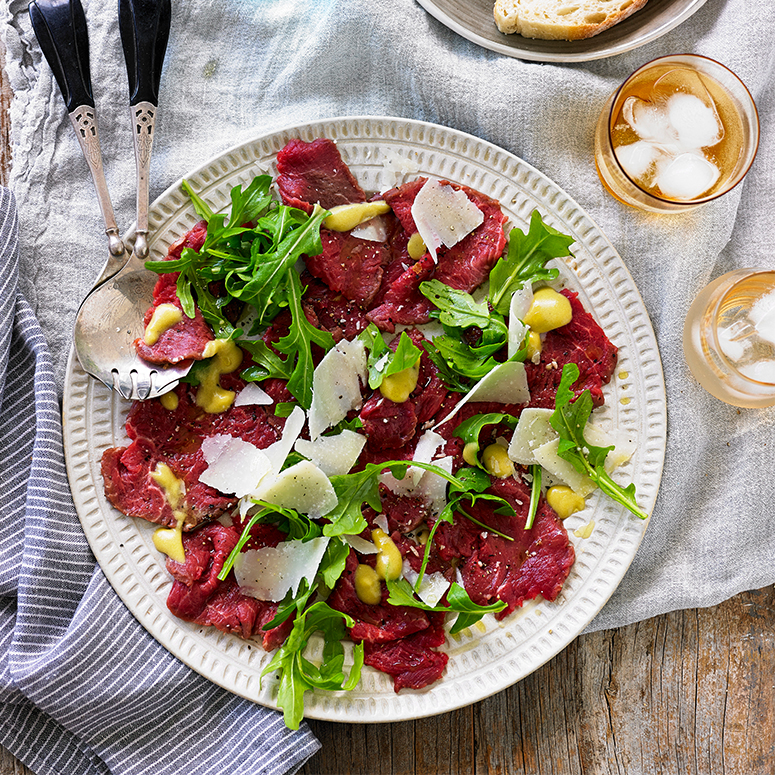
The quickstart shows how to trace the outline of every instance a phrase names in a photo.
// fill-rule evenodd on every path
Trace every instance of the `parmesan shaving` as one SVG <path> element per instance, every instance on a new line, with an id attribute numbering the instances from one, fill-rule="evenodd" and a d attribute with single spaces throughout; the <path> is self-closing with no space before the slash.
<path id="1" fill-rule="evenodd" d="M 363 240 L 381 243 L 387 242 L 388 236 L 388 230 L 384 219 L 380 216 L 377 216 L 359 225 L 350 232 L 352 236 Z"/>
<path id="2" fill-rule="evenodd" d="M 529 402 L 530 396 L 524 364 L 518 362 L 508 361 L 496 367 L 476 383 L 473 387 L 448 415 L 435 425 L 434 430 L 448 421 L 469 401 L 484 402 L 491 402 L 507 404 L 523 404 Z"/>
<path id="3" fill-rule="evenodd" d="M 424 574 L 423 579 L 417 592 L 418 597 L 426 604 L 432 606 L 436 606 L 449 588 L 451 584 L 441 572 L 435 572 L 430 574 Z M 419 574 L 413 571 L 407 560 L 404 560 L 402 573 L 404 577 L 414 589 Z"/>
<path id="4" fill-rule="evenodd" d="M 271 405 L 273 402 L 271 398 L 258 384 L 252 382 L 247 384 L 237 396 L 234 402 L 234 406 L 255 405 Z"/>
<path id="5" fill-rule="evenodd" d="M 330 540 L 328 537 L 318 537 L 305 542 L 301 541 L 286 541 L 277 546 L 244 551 L 238 555 L 233 566 L 236 579 L 240 587 L 240 591 L 257 599 L 277 602 L 283 600 L 289 591 L 296 595 L 302 579 L 312 582 Z"/>
<path id="6" fill-rule="evenodd" d="M 508 346 L 507 350 L 508 358 L 511 358 L 519 349 L 529 329 L 523 322 L 523 320 L 529 309 L 532 301 L 533 295 L 531 283 L 525 283 L 524 286 L 513 293 L 510 304 L 508 330 Z"/>
<path id="7" fill-rule="evenodd" d="M 316 368 L 313 375 L 313 391 L 312 402 L 308 415 L 310 439 L 314 441 L 328 428 L 343 420 L 349 411 L 359 408 L 362 400 L 360 385 L 367 382 L 367 357 L 364 342 L 357 340 L 351 341 L 343 340 L 327 353 Z"/>
<path id="8" fill-rule="evenodd" d="M 328 476 L 347 474 L 356 462 L 366 442 L 366 436 L 349 430 L 344 430 L 335 436 L 320 436 L 314 442 L 299 438 L 296 442 L 295 448 L 299 453 L 313 462 Z"/>
<path id="9" fill-rule="evenodd" d="M 286 420 L 281 437 L 278 441 L 269 446 L 266 450 L 266 454 L 270 461 L 272 466 L 272 470 L 275 474 L 279 473 L 301 432 L 305 422 L 305 418 L 304 411 L 298 406 L 296 406 Z"/>
<path id="10" fill-rule="evenodd" d="M 263 450 L 239 438 L 234 438 L 229 435 L 220 435 L 205 439 L 202 443 L 201 449 L 208 467 L 198 478 L 202 483 L 215 488 L 221 492 L 234 495 L 240 499 L 255 489 L 261 481 L 271 470 L 271 461 Z"/>
<path id="11" fill-rule="evenodd" d="M 411 208 L 411 214 L 418 231 L 434 261 L 437 261 L 437 251 L 442 245 L 448 248 L 452 247 L 484 222 L 484 214 L 466 195 L 464 191 L 454 189 L 451 185 L 435 180 L 428 180 L 417 194 Z"/>
<path id="12" fill-rule="evenodd" d="M 317 518 L 330 512 L 337 505 L 338 500 L 330 481 L 320 468 L 308 461 L 302 461 L 271 477 L 266 477 L 252 495 L 256 498 L 285 508 L 289 508 L 308 515 L 312 518 Z"/>

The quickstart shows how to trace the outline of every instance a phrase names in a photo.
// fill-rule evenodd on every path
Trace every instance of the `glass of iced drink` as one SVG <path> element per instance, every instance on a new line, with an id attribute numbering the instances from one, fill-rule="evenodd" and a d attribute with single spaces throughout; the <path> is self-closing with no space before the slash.
<path id="1" fill-rule="evenodd" d="M 683 344 L 687 364 L 697 380 L 711 394 L 732 405 L 744 407 L 762 407 L 775 405 L 775 270 L 740 269 L 721 276 L 700 292 L 690 307 L 684 327 Z"/>
<path id="2" fill-rule="evenodd" d="M 718 62 L 702 56 L 685 54 L 663 57 L 649 62 L 633 73 L 609 99 L 600 116 L 595 133 L 595 158 L 599 176 L 605 188 L 621 202 L 657 214 L 683 212 L 721 196 L 742 180 L 754 160 L 759 143 L 759 123 L 757 109 L 748 90 L 735 74 Z"/>

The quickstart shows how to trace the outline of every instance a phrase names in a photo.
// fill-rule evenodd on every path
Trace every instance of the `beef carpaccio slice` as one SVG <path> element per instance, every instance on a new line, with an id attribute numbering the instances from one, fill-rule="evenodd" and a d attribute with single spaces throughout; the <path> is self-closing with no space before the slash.
<path id="1" fill-rule="evenodd" d="M 574 361 L 579 367 L 579 380 L 572 386 L 576 396 L 588 388 L 595 408 L 604 404 L 603 386 L 611 380 L 616 364 L 618 350 L 608 339 L 591 314 L 584 309 L 576 292 L 565 289 L 560 292 L 569 299 L 572 311 L 572 319 L 568 324 L 546 334 L 538 364 L 527 361 L 525 365 L 531 398 L 530 405 L 535 407 L 554 408 L 556 392 L 561 379 L 563 365 Z"/>
<path id="2" fill-rule="evenodd" d="M 283 643 L 293 625 L 292 618 L 269 630 L 263 628 L 274 618 L 278 608 L 278 604 L 261 601 L 249 596 L 242 594 L 232 572 L 222 582 L 217 578 L 229 554 L 236 545 L 242 532 L 241 526 L 237 526 L 213 522 L 183 536 L 185 563 L 167 558 L 166 566 L 174 580 L 167 602 L 169 610 L 183 620 L 206 626 L 213 626 L 224 632 L 232 633 L 244 638 L 259 636 L 265 649 L 272 650 Z M 261 525 L 254 530 L 250 547 L 275 546 L 284 539 L 284 534 L 273 528 Z"/>
<path id="3" fill-rule="evenodd" d="M 481 285 L 503 252 L 506 242 L 504 227 L 506 219 L 497 201 L 473 189 L 444 181 L 455 190 L 461 190 L 483 213 L 483 223 L 452 248 L 440 247 L 436 262 L 428 253 L 416 260 L 410 258 L 407 249 L 408 238 L 417 231 L 411 213 L 412 203 L 427 179 L 420 178 L 384 193 L 383 197 L 393 210 L 384 219 L 388 237 L 385 243 L 376 243 L 322 229 L 323 254 L 308 259 L 307 266 L 312 274 L 366 310 L 368 319 L 387 332 L 394 332 L 396 325 L 412 325 L 428 322 L 432 304 L 419 290 L 420 282 L 434 278 L 455 288 L 469 292 Z M 294 139 L 278 155 L 278 188 L 284 203 L 311 211 L 316 202 L 326 207 L 366 200 L 366 195 L 350 181 L 351 175 L 335 144 L 328 140 L 309 143 Z"/>
<path id="4" fill-rule="evenodd" d="M 294 139 L 290 140 L 277 156 L 277 167 L 278 173 L 276 184 L 284 203 L 311 213 L 316 203 L 327 210 L 338 205 L 365 201 L 367 196 L 343 160 L 335 143 L 327 138 L 319 138 L 310 142 Z"/>
<path id="5" fill-rule="evenodd" d="M 126 430 L 131 442 L 127 447 L 108 448 L 103 455 L 101 465 L 107 499 L 121 512 L 169 527 L 175 527 L 180 513 L 184 515 L 184 530 L 191 530 L 203 522 L 216 518 L 236 505 L 236 499 L 200 482 L 199 478 L 207 467 L 201 449 L 203 439 L 217 435 L 229 435 L 240 438 L 262 449 L 266 448 L 280 437 L 285 419 L 275 417 L 271 409 L 258 405 L 233 406 L 223 413 L 215 414 L 207 413 L 196 404 L 196 388 L 181 383 L 174 391 L 178 401 L 175 410 L 166 409 L 158 399 L 133 403 L 127 418 Z M 151 475 L 160 463 L 168 466 L 173 475 L 184 482 L 185 494 L 175 513 L 164 490 Z M 221 376 L 221 384 L 224 389 L 239 392 L 246 383 L 235 373 Z M 284 392 L 284 384 L 276 388 Z"/>
<path id="6" fill-rule="evenodd" d="M 387 237 L 383 243 L 322 229 L 323 253 L 307 259 L 307 270 L 302 274 L 304 311 L 310 323 L 331 333 L 335 341 L 354 338 L 372 321 L 388 333 L 402 324 L 423 352 L 417 386 L 405 403 L 397 404 L 364 386 L 362 406 L 349 419 L 360 419 L 367 442 L 357 466 L 393 459 L 410 459 L 422 434 L 432 426 L 444 440 L 437 456 L 451 455 L 454 471 L 465 465 L 462 440 L 454 436 L 455 427 L 472 415 L 491 412 L 519 414 L 524 406 L 468 402 L 451 421 L 439 426 L 463 395 L 448 391 L 423 347 L 424 334 L 410 326 L 428 321 L 431 304 L 419 291 L 420 282 L 433 278 L 470 293 L 484 281 L 505 248 L 504 217 L 497 202 L 472 189 L 454 184 L 484 213 L 483 223 L 452 248 L 440 248 L 435 262 L 429 253 L 412 260 L 407 245 L 416 228 L 411 213 L 412 202 L 426 180 L 419 178 L 382 194 L 392 211 L 380 217 Z M 293 621 L 265 631 L 278 606 L 242 594 L 231 572 L 223 582 L 216 578 L 243 529 L 238 517 L 229 517 L 237 500 L 198 482 L 206 466 L 201 451 L 202 440 L 217 434 L 234 435 L 264 449 L 280 437 L 284 422 L 270 407 L 247 405 L 208 415 L 196 405 L 196 388 L 183 384 L 176 389 L 177 408 L 165 409 L 159 401 L 135 402 L 127 418 L 128 447 L 107 450 L 101 462 L 107 496 L 121 512 L 172 527 L 183 510 L 185 562 L 166 561 L 174 582 L 167 603 L 171 611 L 182 619 L 247 638 L 257 637 L 268 651 L 282 644 Z M 562 522 L 542 497 L 532 528 L 525 530 L 531 490 L 518 471 L 516 476 L 493 481 L 488 492 L 506 499 L 516 515 L 497 514 L 488 501 L 478 501 L 464 514 L 439 525 L 425 571 L 463 582 L 474 603 L 506 602 L 501 619 L 532 598 L 556 599 L 574 561 L 574 551 Z M 378 605 L 363 604 L 355 592 L 354 575 L 358 564 L 375 564 L 375 556 L 350 550 L 345 569 L 326 602 L 354 619 L 349 637 L 365 646 L 365 663 L 392 676 L 395 690 L 422 689 L 440 678 L 446 666 L 444 614 L 388 604 L 385 583 Z M 578 363 L 581 373 L 574 392 L 590 389 L 596 407 L 603 402 L 602 388 L 611 378 L 618 353 L 573 291 L 564 290 L 574 312 L 570 324 L 546 334 L 539 362 L 526 364 L 532 406 L 552 407 L 564 363 Z M 325 207 L 368 200 L 331 140 L 292 141 L 278 155 L 278 188 L 284 203 L 311 212 L 315 203 Z M 390 491 L 380 484 L 381 515 L 365 504 L 362 510 L 369 526 L 362 537 L 382 523 L 410 567 L 418 573 L 425 549 L 416 533 L 423 523 L 432 528 L 434 516 L 422 500 Z M 199 314 L 166 331 L 155 346 L 141 350 L 142 357 L 163 362 L 199 357 L 213 333 Z M 175 514 L 151 474 L 161 462 L 185 482 L 185 495 Z M 160 276 L 154 296 L 154 307 L 164 303 L 180 304 L 175 291 L 176 274 Z M 285 537 L 276 527 L 254 526 L 248 547 L 275 546 Z M 176 258 L 184 247 L 200 250 L 205 236 L 204 224 L 198 224 L 169 250 L 168 258 Z M 263 337 L 269 346 L 288 333 L 288 313 L 279 315 Z M 292 400 L 283 380 L 268 380 L 261 384 L 276 402 Z M 237 372 L 221 377 L 222 387 L 238 392 L 246 385 Z M 498 431 L 494 425 L 482 434 L 492 442 Z"/>
<path id="7" fill-rule="evenodd" d="M 154 344 L 148 345 L 142 337 L 135 340 L 135 346 L 139 356 L 145 360 L 158 365 L 177 364 L 187 360 L 200 360 L 207 345 L 214 337 L 211 329 L 197 307 L 194 318 L 190 318 L 183 313 L 180 321 L 162 332 Z M 152 305 L 145 314 L 143 324 L 147 327 L 156 309 L 163 304 L 172 304 L 183 312 L 182 305 L 176 291 L 176 285 L 179 273 L 175 272 L 160 275 L 154 288 Z M 181 238 L 170 246 L 165 260 L 179 259 L 184 249 L 200 250 L 205 241 L 207 226 L 206 221 L 200 221 Z"/>

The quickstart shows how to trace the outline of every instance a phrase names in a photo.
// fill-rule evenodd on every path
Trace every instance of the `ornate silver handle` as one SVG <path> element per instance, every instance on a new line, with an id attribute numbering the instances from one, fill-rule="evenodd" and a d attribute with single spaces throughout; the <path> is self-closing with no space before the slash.
<path id="1" fill-rule="evenodd" d="M 115 274 L 123 265 L 126 257 L 123 241 L 121 240 L 105 178 L 102 157 L 100 148 L 98 127 L 95 109 L 89 105 L 81 105 L 73 110 L 69 115 L 71 123 L 90 171 L 109 242 L 109 257 L 98 281 L 99 282 Z"/>
<path id="2" fill-rule="evenodd" d="M 148 255 L 147 237 L 148 233 L 149 185 L 150 165 L 157 108 L 152 102 L 140 102 L 130 107 L 133 125 L 133 132 L 137 177 L 137 226 L 134 247 L 134 253 L 141 259 L 145 260 Z"/>

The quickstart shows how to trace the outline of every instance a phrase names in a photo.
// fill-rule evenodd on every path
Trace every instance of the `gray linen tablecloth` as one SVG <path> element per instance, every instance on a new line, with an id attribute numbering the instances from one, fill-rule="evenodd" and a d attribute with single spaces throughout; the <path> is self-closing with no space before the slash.
<path id="1" fill-rule="evenodd" d="M 737 410 L 703 393 L 686 369 L 681 346 L 682 321 L 697 290 L 727 270 L 747 266 L 773 267 L 775 234 L 775 6 L 767 0 L 710 0 L 682 25 L 646 46 L 615 57 L 572 65 L 523 62 L 479 48 L 439 23 L 412 0 L 378 3 L 367 0 L 174 0 L 173 26 L 164 69 L 152 174 L 152 198 L 211 156 L 263 132 L 315 119 L 347 115 L 386 115 L 426 120 L 468 132 L 515 153 L 553 179 L 593 217 L 622 255 L 641 292 L 660 343 L 668 398 L 668 446 L 661 489 L 646 537 L 625 579 L 589 629 L 615 627 L 679 608 L 713 605 L 739 592 L 775 581 L 775 524 L 770 515 L 774 410 Z M 284 731 L 277 715 L 222 692 L 177 663 L 136 624 L 95 566 L 77 521 L 64 478 L 58 408 L 75 310 L 103 262 L 105 244 L 94 196 L 57 88 L 31 34 L 25 1 L 11 0 L 3 10 L 8 72 L 15 95 L 12 111 L 13 168 L 10 187 L 18 203 L 19 244 L 17 289 L 14 209 L 7 191 L 0 200 L 2 405 L 0 623 L 0 741 L 39 773 L 281 772 L 295 769 L 317 748 L 305 727 L 295 736 Z M 593 165 L 593 125 L 605 99 L 631 70 L 656 56 L 687 52 L 708 55 L 731 67 L 749 87 L 759 107 L 762 129 L 760 153 L 745 183 L 720 200 L 690 214 L 666 218 L 646 215 L 620 205 L 602 190 Z M 84 2 L 90 29 L 92 67 L 108 181 L 122 232 L 134 219 L 134 164 L 125 121 L 126 87 L 114 3 Z"/>

